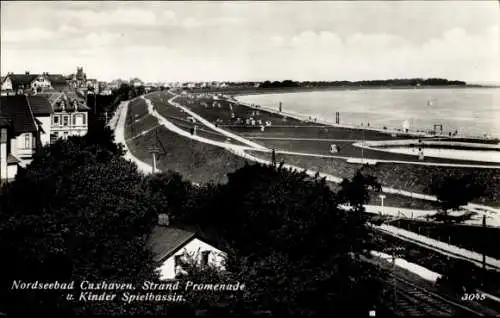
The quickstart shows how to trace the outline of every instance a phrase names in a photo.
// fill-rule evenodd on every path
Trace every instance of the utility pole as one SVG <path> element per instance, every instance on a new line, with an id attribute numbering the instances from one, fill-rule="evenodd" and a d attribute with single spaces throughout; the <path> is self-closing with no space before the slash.
<path id="1" fill-rule="evenodd" d="M 153 174 L 156 173 L 156 153 L 157 155 L 160 151 L 159 147 L 158 147 L 155 145 L 151 147 L 150 146 L 149 151 L 152 155 L 152 172 Z"/>
<path id="2" fill-rule="evenodd" d="M 386 197 L 386 195 L 382 194 L 380 195 L 379 196 L 381 200 L 381 212 L 383 216 L 384 214 L 384 200 Z"/>
<path id="3" fill-rule="evenodd" d="M 365 138 L 364 129 L 362 129 L 362 145 L 361 150 L 362 160 L 362 164 L 366 163 L 365 162 L 364 158 L 364 154 Z"/>
<path id="4" fill-rule="evenodd" d="M 273 148 L 272 151 L 272 166 L 275 167 L 276 167 L 276 157 L 275 148 Z"/>
<path id="5" fill-rule="evenodd" d="M 486 276 L 486 258 L 484 245 L 483 244 L 482 257 L 482 265 L 483 279 L 483 283 Z M 482 224 L 484 230 L 486 227 L 486 215 L 483 214 L 483 217 Z"/>

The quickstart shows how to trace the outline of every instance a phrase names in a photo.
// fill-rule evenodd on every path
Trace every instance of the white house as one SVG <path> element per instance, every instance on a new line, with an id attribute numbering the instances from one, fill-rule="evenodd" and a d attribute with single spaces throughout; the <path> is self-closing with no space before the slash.
<path id="1" fill-rule="evenodd" d="M 167 221 L 160 221 L 169 218 L 164 215 L 160 215 L 160 220 L 159 224 L 153 231 L 149 240 L 149 245 L 155 255 L 155 260 L 161 264 L 158 270 L 161 280 L 166 280 L 173 279 L 187 273 L 189 259 L 193 260 L 198 266 L 210 266 L 218 269 L 224 271 L 227 258 L 227 254 L 219 249 L 203 240 L 194 232 L 175 227 L 169 226 Z"/>
<path id="2" fill-rule="evenodd" d="M 22 95 L 16 96 L 0 96 L 0 115 L 1 151 L 0 155 L 1 177 L 1 182 L 8 181 L 14 177 L 17 172 L 18 166 L 25 167 L 31 162 L 34 154 L 39 144 L 40 137 L 37 123 L 27 101 L 27 96 Z"/>
<path id="3" fill-rule="evenodd" d="M 64 76 L 57 74 L 50 74 L 47 72 L 40 74 L 30 74 L 29 72 L 25 72 L 25 74 L 18 74 L 8 73 L 2 83 L 1 87 L 2 91 L 15 91 L 21 93 L 23 93 L 25 89 L 30 89 L 34 92 L 42 92 L 46 90 L 51 90 L 56 87 L 61 89 L 67 86 L 67 82 Z"/>
<path id="4" fill-rule="evenodd" d="M 2 77 L 1 82 L 1 91 L 12 91 L 13 89 L 13 84 L 11 78 L 8 76 L 4 77 Z"/>
<path id="5" fill-rule="evenodd" d="M 14 137 L 14 129 L 12 121 L 9 119 L 0 117 L 0 185 L 5 182 L 10 181 L 14 179 L 17 173 L 18 167 L 20 160 L 13 156 L 11 152 L 12 140 Z"/>
<path id="6" fill-rule="evenodd" d="M 86 134 L 88 130 L 88 112 L 91 109 L 76 99 L 71 99 L 65 94 L 62 99 L 61 97 L 53 106 L 53 112 L 51 118 L 50 142 L 53 142 L 59 138 L 66 138 L 70 136 L 82 136 Z"/>
<path id="7" fill-rule="evenodd" d="M 133 78 L 135 79 L 130 80 L 130 85 L 134 86 L 132 87 L 137 87 L 144 86 L 144 82 L 141 80 L 137 78 Z"/>

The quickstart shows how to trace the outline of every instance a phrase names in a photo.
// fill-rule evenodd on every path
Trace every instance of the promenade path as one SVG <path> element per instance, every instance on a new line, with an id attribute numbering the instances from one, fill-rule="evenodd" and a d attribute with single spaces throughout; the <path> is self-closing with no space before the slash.
<path id="1" fill-rule="evenodd" d="M 500 165 L 484 165 L 478 164 L 442 163 L 432 162 L 410 161 L 393 160 L 379 159 L 365 159 L 364 160 L 374 163 L 372 164 L 381 163 L 391 163 L 410 164 L 415 165 L 434 166 L 451 167 L 474 168 L 489 168 L 500 169 Z M 297 152 L 280 150 L 276 150 L 276 153 L 287 154 L 299 156 L 306 156 L 313 157 L 326 158 L 341 159 L 353 162 L 356 161 L 360 161 L 364 158 L 345 156 L 328 155 L 313 153 Z M 290 138 L 290 140 L 322 141 L 332 141 L 329 139 L 318 139 L 314 140 L 302 139 L 294 139 Z M 273 139 L 286 140 L 286 138 L 275 138 Z M 263 139 L 259 137 L 254 139 Z M 341 140 L 344 141 L 349 141 L 347 140 Z"/>
<path id="2" fill-rule="evenodd" d="M 114 130 L 115 143 L 119 144 L 121 143 L 126 151 L 125 156 L 124 154 L 125 159 L 129 160 L 137 164 L 138 170 L 145 174 L 152 173 L 153 167 L 149 164 L 142 161 L 133 155 L 127 146 L 125 139 L 124 133 L 125 129 L 125 123 L 128 107 L 129 101 L 124 101 L 126 102 L 121 102 L 116 110 L 114 115 L 107 125 Z M 157 169 L 158 173 L 160 171 Z"/>
<path id="3" fill-rule="evenodd" d="M 192 111 L 174 101 L 180 95 L 175 95 L 167 101 L 174 106 L 182 109 L 198 120 L 206 126 L 230 138 L 232 138 L 250 146 L 248 147 L 243 147 L 236 145 L 221 143 L 217 143 L 217 144 L 238 155 L 252 161 L 267 164 L 272 163 L 268 160 L 262 159 L 247 153 L 245 150 L 252 150 L 270 152 L 271 150 L 235 134 L 219 128 Z M 382 187 L 382 192 L 401 195 L 409 197 L 431 201 L 438 201 L 435 196 L 417 193 L 386 187 Z M 489 217 L 496 217 L 500 218 L 500 209 L 478 204 L 470 203 L 465 207 L 474 212 L 481 214 L 485 214 Z M 149 108 L 151 114 L 157 118 L 161 122 L 168 122 L 170 127 L 177 132 L 177 127 L 169 122 L 152 108 Z M 332 175 L 320 172 L 319 176 L 329 181 L 336 183 L 340 183 L 343 179 Z M 301 171 L 305 170 L 308 175 L 313 176 L 318 172 L 291 165 L 285 164 L 284 167 Z M 192 136 L 179 131 L 179 133 L 184 135 L 189 138 L 198 139 L 202 137 Z M 362 158 L 349 158 L 352 160 L 362 160 Z M 200 141 L 206 142 L 207 138 L 202 138 Z M 207 143 L 213 144 L 214 140 Z M 146 99 L 146 101 L 150 104 L 151 102 Z M 309 154 L 314 155 L 318 154 Z"/>
<path id="4" fill-rule="evenodd" d="M 389 225 L 373 226 L 379 230 L 402 239 L 421 245 L 452 257 L 468 259 L 476 264 L 481 261 L 480 254 L 470 251 L 448 244 Z M 193 135 L 179 128 L 160 115 L 154 108 L 150 100 L 142 96 L 147 103 L 149 115 L 150 114 L 159 120 L 157 121 L 166 128 L 185 137 L 202 142 L 222 147 L 235 154 L 252 161 L 264 164 L 270 164 L 271 162 L 251 155 L 246 152 L 248 150 L 256 150 L 249 141 L 249 146 L 243 146 L 220 142 Z M 115 142 L 124 144 L 127 153 L 124 158 L 131 160 L 136 163 L 140 170 L 147 174 L 152 172 L 151 166 L 132 155 L 126 145 L 124 134 L 124 128 L 126 115 L 128 106 L 128 102 L 122 102 L 115 113 L 114 117 L 110 121 L 109 126 L 115 130 Z M 429 210 L 402 209 L 393 207 L 384 207 L 384 214 L 390 214 L 398 212 L 402 212 L 407 215 L 412 213 L 415 218 L 435 211 Z M 496 213 L 495 218 L 498 219 L 499 215 L 498 209 L 486 206 L 475 204 L 469 204 L 468 207 L 479 213 L 487 214 L 490 218 L 492 213 Z M 430 200 L 436 200 L 436 197 L 388 188 L 384 187 L 382 190 L 389 193 L 395 193 L 403 195 Z M 315 176 L 318 172 L 291 165 L 284 164 L 284 167 L 294 170 L 303 171 L 310 176 Z M 319 173 L 319 177 L 324 178 L 328 181 L 340 183 L 342 178 L 327 174 Z M 500 261 L 492 258 L 487 258 L 487 263 L 490 267 L 500 269 Z M 224 130 L 218 128 L 218 132 L 232 138 L 242 141 L 242 138 Z M 370 205 L 365 205 L 366 211 L 377 213 L 382 207 Z M 173 97 L 169 102 L 176 107 L 178 104 L 171 101 L 177 97 Z M 198 119 L 201 123 L 205 124 L 206 120 L 204 121 L 200 120 L 200 116 L 192 116 Z"/>

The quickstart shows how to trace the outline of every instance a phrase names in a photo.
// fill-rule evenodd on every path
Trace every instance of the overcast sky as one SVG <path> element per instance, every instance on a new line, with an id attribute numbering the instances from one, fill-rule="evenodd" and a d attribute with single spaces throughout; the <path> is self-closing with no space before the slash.
<path id="1" fill-rule="evenodd" d="M 473 82 L 500 82 L 500 66 L 499 33 L 500 11 L 497 0 L 485 1 L 425 1 L 285 2 L 217 2 L 33 2 L 1 1 L 1 73 L 30 71 L 68 74 L 75 71 L 77 65 L 83 66 L 88 76 L 104 80 L 137 76 L 145 81 L 262 80 L 355 80 L 418 77 L 442 77 Z"/>

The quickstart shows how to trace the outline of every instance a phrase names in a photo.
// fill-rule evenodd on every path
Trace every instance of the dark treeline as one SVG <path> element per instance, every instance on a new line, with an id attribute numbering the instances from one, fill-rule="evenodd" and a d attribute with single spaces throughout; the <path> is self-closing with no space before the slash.
<path id="1" fill-rule="evenodd" d="M 102 129 L 105 124 L 113 115 L 116 109 L 121 102 L 140 96 L 146 93 L 146 90 L 144 86 L 135 87 L 123 82 L 118 89 L 113 90 L 111 95 L 98 95 L 90 94 L 86 97 L 87 105 L 90 109 L 89 114 L 89 129 Z M 163 88 L 158 88 L 158 90 L 163 90 Z"/>
<path id="2" fill-rule="evenodd" d="M 327 87 L 372 86 L 378 87 L 381 86 L 465 86 L 467 82 L 452 80 L 452 81 L 440 78 L 430 78 L 428 79 L 416 78 L 410 79 L 400 79 L 378 80 L 352 81 L 310 81 L 298 82 L 289 80 L 279 81 L 266 81 L 260 84 L 259 88 L 270 88 L 293 87 Z"/>

